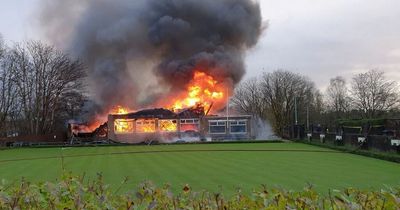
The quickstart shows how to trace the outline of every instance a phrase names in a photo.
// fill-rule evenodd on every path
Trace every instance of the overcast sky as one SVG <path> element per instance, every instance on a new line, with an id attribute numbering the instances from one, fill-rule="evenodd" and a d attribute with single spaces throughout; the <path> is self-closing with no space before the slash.
<path id="1" fill-rule="evenodd" d="M 247 69 L 246 78 L 259 75 L 263 72 L 271 71 L 280 68 L 303 74 L 309 77 L 322 89 L 326 88 L 330 78 L 340 75 L 350 79 L 352 75 L 373 68 L 385 71 L 387 76 L 400 83 L 400 0 L 336 0 L 332 1 L 318 0 L 260 0 L 264 20 L 269 22 L 269 27 L 265 32 L 257 46 L 249 52 L 246 59 Z M 17 42 L 27 39 L 41 39 L 37 24 L 37 16 L 35 12 L 40 5 L 40 0 L 20 0 L 12 1 L 3 0 L 1 4 L 0 23 L 0 32 L 7 43 Z"/>

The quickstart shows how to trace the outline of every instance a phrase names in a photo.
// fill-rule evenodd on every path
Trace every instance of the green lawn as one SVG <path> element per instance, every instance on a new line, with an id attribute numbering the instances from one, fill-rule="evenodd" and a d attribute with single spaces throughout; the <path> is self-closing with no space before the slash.
<path id="1" fill-rule="evenodd" d="M 239 187 L 248 192 L 262 184 L 269 186 L 281 186 L 289 189 L 300 190 L 308 183 L 312 183 L 318 191 L 325 193 L 330 189 L 340 189 L 346 187 L 373 188 L 383 188 L 387 185 L 400 185 L 400 164 L 335 151 L 309 145 L 294 143 L 247 143 L 245 144 L 218 144 L 184 145 L 132 146 L 57 148 L 28 148 L 4 150 L 0 150 L 0 179 L 4 179 L 9 183 L 22 177 L 35 181 L 56 180 L 62 174 L 61 153 L 64 157 L 64 168 L 76 174 L 86 173 L 86 176 L 94 177 L 97 172 L 102 172 L 106 182 L 110 184 L 113 188 L 117 188 L 125 176 L 129 176 L 129 181 L 122 191 L 136 187 L 139 182 L 146 180 L 150 180 L 159 185 L 167 183 L 171 184 L 175 190 L 188 183 L 197 191 L 204 189 L 215 192 L 220 189 L 224 192 L 229 194 Z"/>

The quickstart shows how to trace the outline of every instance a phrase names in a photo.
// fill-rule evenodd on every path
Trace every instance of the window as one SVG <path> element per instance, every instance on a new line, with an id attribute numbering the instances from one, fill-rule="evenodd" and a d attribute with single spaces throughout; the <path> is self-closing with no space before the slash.
<path id="1" fill-rule="evenodd" d="M 155 132 L 155 120 L 138 119 L 137 121 L 136 119 L 136 132 L 141 133 L 150 133 Z"/>
<path id="2" fill-rule="evenodd" d="M 114 129 L 115 133 L 133 133 L 134 131 L 134 124 L 133 120 L 125 119 L 116 119 L 114 122 Z"/>
<path id="3" fill-rule="evenodd" d="M 180 131 L 182 132 L 193 131 L 197 131 L 195 132 L 199 131 L 199 119 L 181 119 L 180 122 Z"/>
<path id="4" fill-rule="evenodd" d="M 175 120 L 161 120 L 157 121 L 159 122 L 159 130 L 162 132 L 176 132 L 177 130 L 177 121 Z"/>
<path id="5" fill-rule="evenodd" d="M 239 133 L 247 133 L 247 121 L 245 120 L 231 120 L 230 123 L 230 133 L 234 134 Z"/>
<path id="6" fill-rule="evenodd" d="M 226 132 L 226 121 L 224 120 L 218 120 L 214 121 L 209 121 L 209 133 L 212 134 L 225 134 Z"/>

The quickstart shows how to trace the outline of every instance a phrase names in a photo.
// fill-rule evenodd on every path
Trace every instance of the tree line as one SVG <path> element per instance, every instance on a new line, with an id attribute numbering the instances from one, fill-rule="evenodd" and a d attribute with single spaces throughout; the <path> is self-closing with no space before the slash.
<path id="1" fill-rule="evenodd" d="M 53 47 L 37 41 L 30 41 L 23 43 L 17 43 L 8 47 L 0 37 L 0 136 L 32 135 L 53 133 L 58 130 L 65 130 L 67 120 L 73 118 L 80 110 L 84 102 L 85 97 L 84 92 L 85 67 L 81 61 L 72 58 L 66 54 L 57 50 Z"/>
<path id="2" fill-rule="evenodd" d="M 272 72 L 267 72 L 257 77 L 244 81 L 236 87 L 231 102 L 233 106 L 238 112 L 251 115 L 255 118 L 269 121 L 275 133 L 279 136 L 283 136 L 284 129 L 288 126 L 295 124 L 303 124 L 307 129 L 311 126 L 307 123 L 320 124 L 330 127 L 335 126 L 336 120 L 360 118 L 365 119 L 391 117 L 400 117 L 400 101 L 398 83 L 387 78 L 383 71 L 371 70 L 354 75 L 350 82 L 340 76 L 331 79 L 328 88 L 324 91 L 320 91 L 310 79 L 303 75 L 285 70 L 277 70 Z M 85 93 L 85 86 L 86 72 L 84 64 L 78 59 L 73 58 L 49 45 L 36 41 L 30 41 L 7 46 L 0 37 L 0 137 L 22 135 L 35 135 L 52 133 L 59 130 L 65 130 L 68 120 L 78 118 L 82 113 L 81 109 L 88 99 Z"/>
<path id="3" fill-rule="evenodd" d="M 398 85 L 396 81 L 392 81 L 386 77 L 383 71 L 373 69 L 365 72 L 354 75 L 349 84 L 344 77 L 339 76 L 331 79 L 328 88 L 323 92 L 317 89 L 314 83 L 308 77 L 285 70 L 277 70 L 271 73 L 264 73 L 258 77 L 249 79 L 243 82 L 235 89 L 235 93 L 231 100 L 232 105 L 238 112 L 251 115 L 254 117 L 270 122 L 274 131 L 278 136 L 282 136 L 286 127 L 296 124 L 304 124 L 306 129 L 310 129 L 310 123 L 315 124 L 321 124 L 327 127 L 335 127 L 338 119 L 373 119 L 371 118 L 399 117 L 400 101 Z"/>

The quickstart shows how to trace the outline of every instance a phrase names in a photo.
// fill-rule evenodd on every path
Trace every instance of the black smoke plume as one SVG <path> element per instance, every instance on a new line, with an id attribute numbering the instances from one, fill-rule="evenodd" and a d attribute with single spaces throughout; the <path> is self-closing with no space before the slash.
<path id="1" fill-rule="evenodd" d="M 245 51 L 256 44 L 263 30 L 263 26 L 259 3 L 252 0 L 67 0 L 44 0 L 46 6 L 41 12 L 41 22 L 45 29 L 47 37 L 55 44 L 67 50 L 72 54 L 83 59 L 88 67 L 88 81 L 90 89 L 96 103 L 106 111 L 117 105 L 139 108 L 154 103 L 155 98 L 166 96 L 172 92 L 182 90 L 193 75 L 195 69 L 199 69 L 233 86 L 239 82 L 245 73 L 245 69 L 243 60 Z"/>

